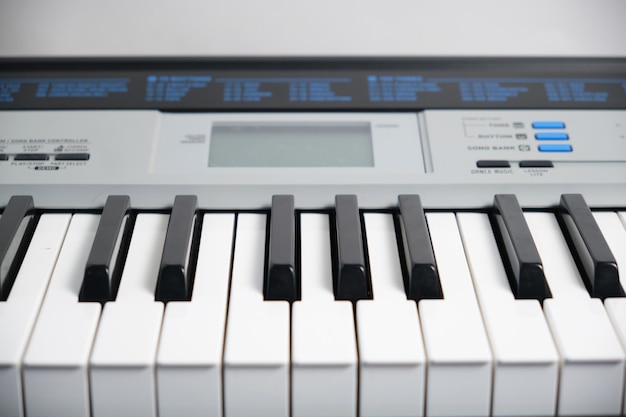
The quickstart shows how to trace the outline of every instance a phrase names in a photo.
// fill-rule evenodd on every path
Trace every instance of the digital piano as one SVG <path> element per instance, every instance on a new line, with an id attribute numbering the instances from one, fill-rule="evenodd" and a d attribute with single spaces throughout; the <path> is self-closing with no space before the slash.
<path id="1" fill-rule="evenodd" d="M 330 417 L 623 415 L 626 409 L 626 59 L 591 58 L 405 58 L 53 59 L 0 60 L 0 417 L 141 416 L 326 416 Z"/>

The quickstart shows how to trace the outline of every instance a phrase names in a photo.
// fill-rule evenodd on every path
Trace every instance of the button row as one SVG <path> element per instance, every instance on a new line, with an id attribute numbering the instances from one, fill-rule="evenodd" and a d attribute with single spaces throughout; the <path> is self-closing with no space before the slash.
<path id="1" fill-rule="evenodd" d="M 565 132 L 539 132 L 535 134 L 535 139 L 539 141 L 569 141 L 569 134 Z M 538 146 L 539 152 L 550 153 L 568 153 L 573 151 L 572 145 L 566 144 L 543 144 Z M 565 129 L 565 123 L 561 121 L 537 121 L 532 123 L 532 127 L 535 129 Z"/>
<path id="2" fill-rule="evenodd" d="M 549 160 L 525 160 L 519 162 L 519 168 L 553 168 L 554 166 L 553 162 Z M 510 162 L 506 160 L 480 160 L 476 162 L 477 168 L 510 168 L 511 166 Z"/>
<path id="3" fill-rule="evenodd" d="M 50 160 L 63 161 L 86 161 L 90 159 L 90 153 L 70 153 L 56 154 L 34 153 L 21 153 L 13 155 L 13 160 L 18 161 L 46 161 Z M 0 161 L 6 161 L 10 160 L 10 154 L 0 154 Z"/>

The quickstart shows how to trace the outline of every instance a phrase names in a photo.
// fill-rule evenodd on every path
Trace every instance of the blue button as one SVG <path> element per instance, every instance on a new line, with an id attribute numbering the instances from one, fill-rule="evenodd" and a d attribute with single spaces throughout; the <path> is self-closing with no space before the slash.
<path id="1" fill-rule="evenodd" d="M 573 150 L 571 145 L 563 144 L 543 144 L 538 146 L 538 150 L 541 152 L 572 152 L 572 149 Z"/>
<path id="2" fill-rule="evenodd" d="M 566 133 L 547 132 L 543 132 L 541 133 L 536 133 L 535 135 L 535 139 L 538 140 L 569 140 L 569 135 Z"/>
<path id="3" fill-rule="evenodd" d="M 532 123 L 532 127 L 535 129 L 563 129 L 565 128 L 565 124 L 563 122 L 557 121 L 538 121 Z"/>

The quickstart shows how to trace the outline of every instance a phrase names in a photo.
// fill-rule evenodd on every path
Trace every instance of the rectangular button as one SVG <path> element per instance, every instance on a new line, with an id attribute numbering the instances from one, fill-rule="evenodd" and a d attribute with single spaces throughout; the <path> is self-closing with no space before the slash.
<path id="1" fill-rule="evenodd" d="M 503 160 L 480 160 L 476 162 L 477 169 L 478 168 L 510 168 L 510 164 L 509 161 Z"/>
<path id="2" fill-rule="evenodd" d="M 556 121 L 537 121 L 532 123 L 532 127 L 535 129 L 563 129 L 565 128 L 565 124 L 564 122 Z"/>
<path id="3" fill-rule="evenodd" d="M 67 153 L 65 154 L 59 154 L 55 156 L 55 160 L 60 161 L 86 161 L 90 159 L 90 154 L 88 153 Z"/>
<path id="4" fill-rule="evenodd" d="M 17 161 L 45 161 L 49 159 L 49 158 L 47 154 L 37 153 L 22 153 L 24 154 L 19 154 L 15 155 L 14 160 Z"/>
<path id="5" fill-rule="evenodd" d="M 535 139 L 538 140 L 569 140 L 569 135 L 566 133 L 546 132 L 542 132 L 540 133 L 536 133 L 535 135 Z"/>
<path id="6" fill-rule="evenodd" d="M 552 161 L 548 160 L 527 160 L 525 161 L 520 161 L 519 163 L 519 167 L 522 168 L 553 168 L 554 166 Z"/>
<path id="7" fill-rule="evenodd" d="M 6 154 L 0 154 L 0 161 L 7 161 L 8 159 L 8 155 Z"/>
<path id="8" fill-rule="evenodd" d="M 561 144 L 546 144 L 542 145 L 538 145 L 538 150 L 541 152 L 549 152 L 553 153 L 568 152 L 572 152 L 573 149 L 571 145 Z"/>

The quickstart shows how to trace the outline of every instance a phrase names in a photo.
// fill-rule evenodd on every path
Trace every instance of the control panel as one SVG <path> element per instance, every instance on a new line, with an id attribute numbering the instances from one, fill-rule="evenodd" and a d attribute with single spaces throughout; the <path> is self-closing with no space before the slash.
<path id="1" fill-rule="evenodd" d="M 71 166 L 83 166 L 90 158 L 90 142 L 85 138 L 10 138 L 8 139 L 0 139 L 0 161 L 11 161 L 13 166 L 23 166 L 29 169 L 48 170 L 54 170 L 65 169 Z"/>
<path id="2" fill-rule="evenodd" d="M 299 207 L 320 208 L 332 205 L 335 194 L 358 194 L 361 207 L 396 206 L 397 194 L 418 193 L 428 208 L 481 208 L 491 205 L 494 194 L 515 193 L 524 206 L 555 206 L 561 193 L 583 193 L 597 207 L 626 207 L 626 110 L 427 110 L 419 112 L 315 113 L 169 113 L 153 110 L 41 111 L 0 111 L 0 207 L 13 195 L 31 194 L 41 207 L 99 207 L 110 194 L 129 194 L 135 207 L 156 208 L 167 206 L 176 194 L 195 194 L 206 208 L 257 208 L 267 206 L 273 194 L 295 194 Z"/>
<path id="3" fill-rule="evenodd" d="M 420 114 L 420 121 L 424 126 L 431 155 L 430 171 L 435 172 L 442 169 L 471 177 L 489 175 L 515 176 L 514 181 L 523 180 L 529 176 L 547 176 L 564 183 L 573 178 L 581 182 L 603 175 L 605 169 L 626 163 L 626 120 L 624 111 L 585 111 L 581 110 L 559 111 L 426 111 Z M 604 177 L 603 181 L 612 181 L 610 177 Z"/>

